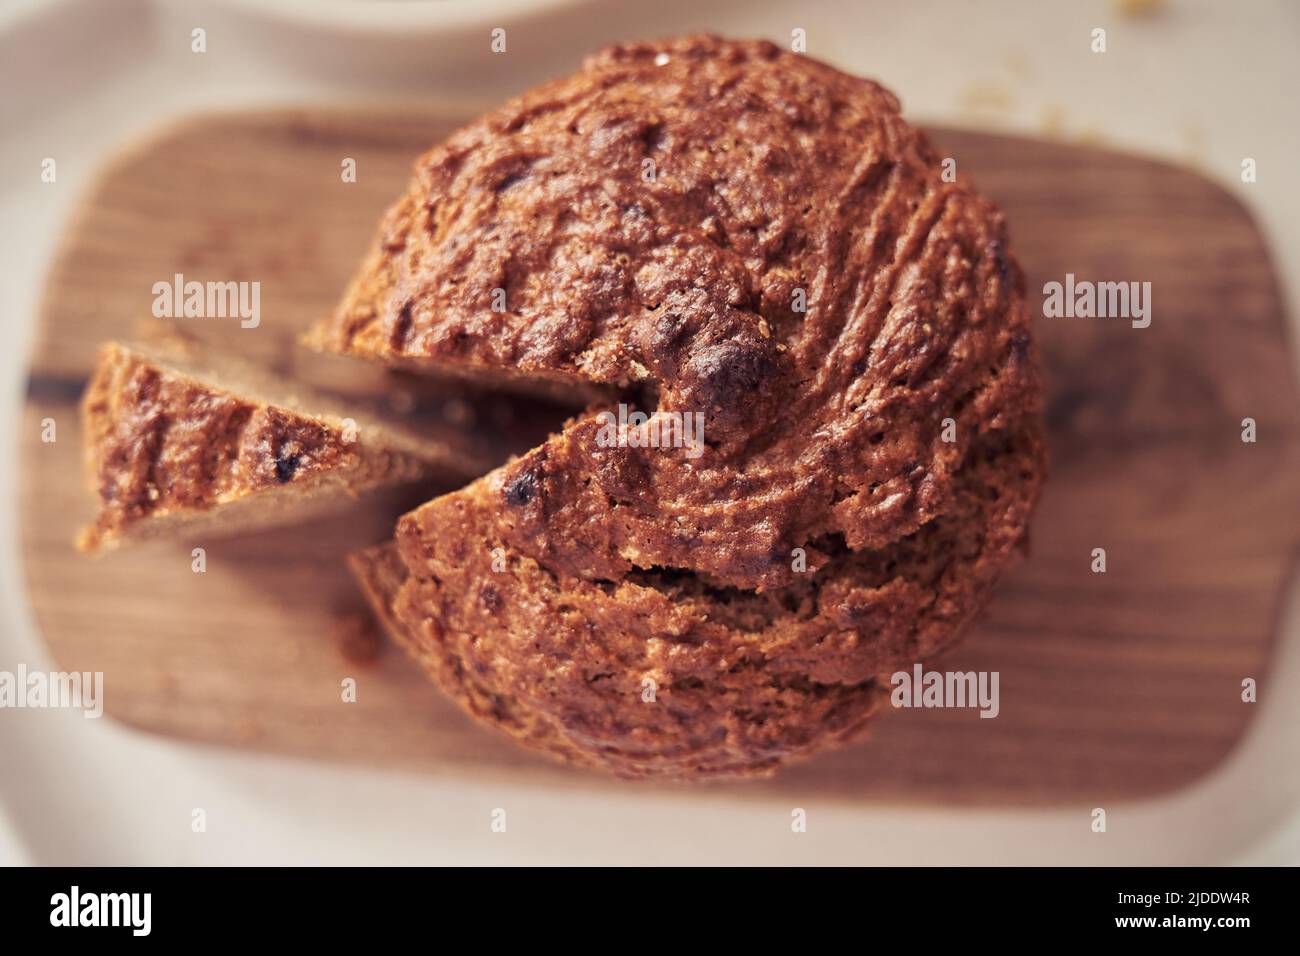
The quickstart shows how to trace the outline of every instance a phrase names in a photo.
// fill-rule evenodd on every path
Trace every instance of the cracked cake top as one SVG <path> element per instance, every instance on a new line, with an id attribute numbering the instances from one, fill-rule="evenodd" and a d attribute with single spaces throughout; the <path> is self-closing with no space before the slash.
<path id="1" fill-rule="evenodd" d="M 634 566 L 689 568 L 722 585 L 772 587 L 791 583 L 790 550 L 803 546 L 813 567 L 823 561 L 826 541 L 841 538 L 850 549 L 878 548 L 915 531 L 947 508 L 963 443 L 941 440 L 946 417 L 967 437 L 1031 412 L 1040 394 L 1019 270 L 1008 253 L 1002 216 L 963 181 L 945 182 L 940 156 L 900 117 L 898 100 L 881 87 L 765 42 L 693 38 L 613 47 L 588 59 L 580 73 L 529 92 L 456 133 L 420 158 L 408 193 L 388 212 L 376 247 L 332 322 L 317 332 L 318 345 L 395 361 L 628 388 L 647 411 L 703 413 L 708 454 L 694 461 L 683 453 L 648 455 L 598 447 L 590 421 L 520 470 L 510 507 L 540 517 L 526 489 L 563 472 L 566 502 L 547 509 L 552 561 L 578 576 L 616 578 Z"/>
<path id="2" fill-rule="evenodd" d="M 880 86 L 764 42 L 695 37 L 611 47 L 588 59 L 576 75 L 538 87 L 467 126 L 424 155 L 336 315 L 313 333 L 315 346 L 417 368 L 451 370 L 512 385 L 604 390 L 607 396 L 526 455 L 403 518 L 396 537 L 409 578 L 382 601 L 440 682 L 474 713 L 539 746 L 625 773 L 711 774 L 763 769 L 853 731 L 870 711 L 874 678 L 950 644 L 1021 544 L 1043 471 L 1042 389 L 1020 269 L 1008 250 L 1004 219 L 900 116 L 898 100 Z M 605 439 L 602 411 L 621 399 L 665 427 L 677 416 L 701 416 L 703 449 Z M 643 707 L 639 689 L 647 678 L 664 690 L 665 707 Z"/>

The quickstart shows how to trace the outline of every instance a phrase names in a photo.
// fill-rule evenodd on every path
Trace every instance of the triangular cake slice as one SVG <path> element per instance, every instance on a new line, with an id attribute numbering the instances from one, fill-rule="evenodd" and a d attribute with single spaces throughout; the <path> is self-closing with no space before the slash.
<path id="1" fill-rule="evenodd" d="M 81 533 L 77 545 L 86 552 L 113 548 L 128 540 L 166 535 L 179 531 L 226 534 L 298 521 L 334 510 L 367 490 L 425 480 L 465 481 L 496 463 L 492 455 L 467 436 L 445 428 L 442 434 L 426 435 L 335 404 L 323 395 L 230 358 L 178 343 L 156 346 L 112 342 L 103 345 L 82 401 L 87 479 L 100 504 L 97 519 Z"/>

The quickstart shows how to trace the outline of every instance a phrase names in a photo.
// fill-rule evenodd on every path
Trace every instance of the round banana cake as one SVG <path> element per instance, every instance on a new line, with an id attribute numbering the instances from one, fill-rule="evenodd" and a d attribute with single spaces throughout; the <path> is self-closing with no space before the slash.
<path id="1" fill-rule="evenodd" d="M 587 404 L 537 448 L 400 520 L 386 616 L 437 681 L 469 711 L 533 747 L 624 776 L 691 777 L 762 773 L 856 734 L 866 726 L 893 672 L 946 650 L 985 604 L 998 577 L 1018 556 L 1045 471 L 1041 374 L 1020 272 L 1000 213 L 907 121 L 889 90 L 769 43 L 699 36 L 610 47 L 589 58 L 575 75 L 536 88 L 464 128 L 420 158 L 408 190 L 385 216 L 377 241 L 336 315 L 312 334 L 316 347 L 405 366 L 579 397 Z"/>

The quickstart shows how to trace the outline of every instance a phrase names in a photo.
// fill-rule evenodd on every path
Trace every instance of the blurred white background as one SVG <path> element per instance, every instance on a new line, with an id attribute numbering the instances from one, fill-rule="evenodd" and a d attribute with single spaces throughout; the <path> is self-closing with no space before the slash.
<path id="1" fill-rule="evenodd" d="M 0 669 L 50 666 L 25 604 L 16 533 L 14 452 L 31 329 L 46 268 L 66 218 L 106 155 L 165 120 L 209 108 L 430 99 L 484 108 L 545 78 L 571 71 L 585 53 L 609 41 L 702 30 L 788 42 L 792 28 L 807 30 L 808 54 L 882 81 L 900 95 L 910 119 L 1114 145 L 1190 164 L 1242 196 L 1272 242 L 1292 320 L 1299 314 L 1300 192 L 1297 185 L 1300 4 L 1279 0 L 1137 2 L 1010 0 L 798 2 L 663 0 L 647 3 L 517 0 L 436 3 L 92 0 L 9 0 L 0 11 L 0 310 L 10 346 L 0 352 L 0 409 L 8 451 L 0 457 Z M 1293 602 L 1267 693 L 1245 744 L 1212 777 L 1171 798 L 1115 809 L 1104 840 L 1088 832 L 1087 808 L 1026 812 L 857 807 L 808 801 L 809 831 L 792 837 L 788 804 L 696 794 L 627 796 L 478 785 L 247 755 L 152 738 L 71 712 L 0 710 L 0 861 L 8 863 L 444 863 L 554 862 L 1123 863 L 1300 862 L 1300 700 L 1283 691 L 1300 680 L 1300 650 Z M 43 156 L 60 157 L 57 189 L 39 184 L 39 163 Z M 491 834 L 486 821 L 494 806 L 510 811 L 510 833 Z M 1237 175 L 1243 155 L 1258 159 L 1259 182 L 1243 187 Z M 1097 25 L 1108 29 L 1109 53 L 1090 54 L 1089 33 Z M 489 29 L 508 29 L 508 55 L 489 54 Z M 208 54 L 189 53 L 193 27 L 207 29 Z M 207 809 L 208 832 L 190 832 L 192 807 Z"/>

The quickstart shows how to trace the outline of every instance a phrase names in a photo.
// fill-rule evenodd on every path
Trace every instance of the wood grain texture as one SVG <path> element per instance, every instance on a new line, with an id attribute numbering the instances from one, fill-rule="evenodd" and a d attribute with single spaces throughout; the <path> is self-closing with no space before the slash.
<path id="1" fill-rule="evenodd" d="M 1267 249 L 1250 217 L 1226 192 L 1187 170 L 1095 149 L 940 130 L 934 138 L 1006 210 L 1036 311 L 1044 281 L 1064 278 L 1151 281 L 1155 320 L 1141 331 L 1118 319 L 1038 319 L 1049 375 L 1053 474 L 1034 524 L 1032 556 L 1005 579 L 991 609 L 944 668 L 1000 671 L 1001 714 L 990 721 L 971 711 L 901 711 L 885 715 L 868 741 L 792 768 L 772 781 L 710 786 L 709 793 L 785 794 L 862 801 L 1022 805 L 1135 798 L 1175 790 L 1214 768 L 1244 734 L 1253 708 L 1239 699 L 1243 677 L 1255 677 L 1264 693 L 1280 598 L 1300 531 L 1300 422 L 1284 320 Z M 155 545 L 93 561 L 75 554 L 69 542 L 92 508 L 82 487 L 75 402 L 99 341 L 128 333 L 152 306 L 152 283 L 172 278 L 261 281 L 262 324 L 246 331 L 230 320 L 182 320 L 185 329 L 327 386 L 363 394 L 387 387 L 379 371 L 304 353 L 294 336 L 333 306 L 372 235 L 379 213 L 401 191 L 415 157 L 461 118 L 436 115 L 291 111 L 202 117 L 167 129 L 113 161 L 83 201 L 49 277 L 31 375 L 22 451 L 23 546 L 34 613 L 61 668 L 105 672 L 107 714 L 144 730 L 202 741 L 463 776 L 546 780 L 562 786 L 635 787 L 549 764 L 467 721 L 392 647 L 365 663 L 341 652 L 337 615 L 362 606 L 340 558 L 347 550 L 385 538 L 406 501 L 392 496 L 329 522 L 235 539 Z M 340 680 L 358 678 L 358 702 L 340 703 Z M 207 548 L 207 573 L 191 573 L 189 550 Z M 1241 419 L 1257 419 L 1259 443 L 1241 443 Z M 1108 574 L 1089 572 L 1094 547 L 1107 549 Z M 341 182 L 340 162 L 357 160 L 358 182 Z M 57 442 L 39 441 L 44 418 L 57 421 Z"/>

